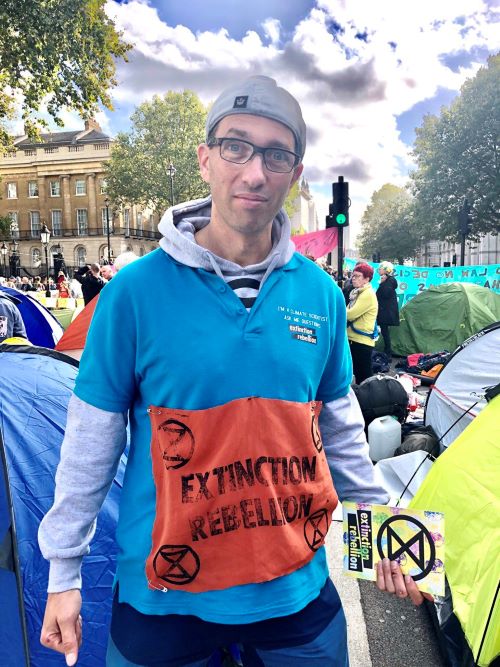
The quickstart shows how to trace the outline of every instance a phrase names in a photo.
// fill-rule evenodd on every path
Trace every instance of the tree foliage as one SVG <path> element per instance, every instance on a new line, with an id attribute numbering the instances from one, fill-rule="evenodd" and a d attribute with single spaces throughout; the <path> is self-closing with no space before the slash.
<path id="1" fill-rule="evenodd" d="M 283 206 L 289 218 L 292 218 L 299 208 L 299 204 L 297 203 L 297 199 L 299 196 L 300 191 L 299 186 L 299 180 L 297 180 L 292 186 L 289 191 L 285 200 Z"/>
<path id="2" fill-rule="evenodd" d="M 171 181 L 168 171 L 170 163 L 175 167 L 174 186 L 174 203 L 188 200 L 207 195 L 208 187 L 200 177 L 196 151 L 198 144 L 204 141 L 206 110 L 196 94 L 187 90 L 180 93 L 169 91 L 163 97 L 155 96 L 152 101 L 141 104 L 131 116 L 132 128 L 130 132 L 119 134 L 112 148 L 111 159 L 107 165 L 107 191 L 114 204 L 121 205 L 130 202 L 148 206 L 160 214 L 171 204 Z"/>
<path id="3" fill-rule="evenodd" d="M 442 107 L 439 117 L 429 115 L 425 117 L 422 126 L 416 130 L 414 153 L 417 163 L 417 169 L 412 175 L 416 219 L 429 238 L 457 240 L 457 213 L 466 197 L 472 207 L 473 223 L 471 237 L 476 238 L 488 232 L 499 232 L 500 225 L 500 54 L 489 58 L 487 66 L 480 69 L 475 77 L 466 81 L 459 95 L 448 108 Z"/>
<path id="4" fill-rule="evenodd" d="M 391 184 L 386 184 L 374 192 L 370 202 L 361 219 L 362 230 L 357 242 L 359 250 L 361 256 L 369 258 L 375 253 L 380 253 L 382 259 L 401 263 L 406 259 L 412 258 L 422 239 L 421 233 L 417 231 L 413 221 L 412 199 L 406 190 Z"/>
<path id="5" fill-rule="evenodd" d="M 39 114 L 42 101 L 47 97 L 47 109 L 58 125 L 62 125 L 58 113 L 63 107 L 75 110 L 85 117 L 93 116 L 100 103 L 111 110 L 112 106 L 108 90 L 115 85 L 115 58 L 126 58 L 127 51 L 131 46 L 125 43 L 104 11 L 105 0 L 1 0 L 0 5 L 0 124 L 5 129 L 0 140 L 7 141 L 4 122 L 18 96 L 22 94 L 21 115 L 30 134 L 36 134 L 36 124 L 46 125 Z"/>

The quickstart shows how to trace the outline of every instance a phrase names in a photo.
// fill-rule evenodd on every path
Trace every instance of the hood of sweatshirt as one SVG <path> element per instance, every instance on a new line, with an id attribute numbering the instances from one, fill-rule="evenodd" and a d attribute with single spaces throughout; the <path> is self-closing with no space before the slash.
<path id="1" fill-rule="evenodd" d="M 196 243 L 195 233 L 210 223 L 211 207 L 211 197 L 208 197 L 177 205 L 167 210 L 160 221 L 158 228 L 162 236 L 159 243 L 161 248 L 178 262 L 194 268 L 200 268 L 217 273 L 220 277 L 235 275 L 264 273 L 265 277 L 273 270 L 288 263 L 296 250 L 294 245 L 290 238 L 291 226 L 288 217 L 283 209 L 279 211 L 272 223 L 272 249 L 266 258 L 257 264 L 242 267 L 235 263 L 218 256 Z"/>

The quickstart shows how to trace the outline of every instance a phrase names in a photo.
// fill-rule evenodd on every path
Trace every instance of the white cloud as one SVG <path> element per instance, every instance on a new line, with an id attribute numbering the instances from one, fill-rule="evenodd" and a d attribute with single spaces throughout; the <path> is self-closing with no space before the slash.
<path id="1" fill-rule="evenodd" d="M 132 0 L 125 4 L 107 3 L 106 8 L 128 40 L 136 45 L 129 64 L 119 67 L 120 87 L 112 93 L 116 99 L 138 104 L 155 93 L 192 88 L 205 103 L 212 101 L 227 84 L 254 73 L 270 74 L 300 100 L 309 131 L 308 149 L 305 160 L 305 174 L 318 198 L 320 220 L 326 216 L 329 184 L 342 173 L 350 180 L 353 203 L 351 213 L 354 229 L 373 191 L 389 181 L 401 186 L 411 165 L 407 146 L 400 140 L 396 117 L 424 100 L 434 97 L 440 88 L 458 91 L 465 79 L 473 75 L 482 64 L 478 60 L 454 70 L 446 65 L 446 56 L 486 49 L 491 52 L 500 47 L 493 9 L 484 0 L 420 0 L 416 3 L 393 0 L 316 0 L 316 7 L 297 25 L 289 42 L 283 45 L 280 21 L 270 16 L 262 23 L 263 38 L 251 30 L 240 40 L 232 38 L 227 30 L 195 32 L 188 26 L 170 26 L 162 21 L 152 3 L 145 0 Z"/>

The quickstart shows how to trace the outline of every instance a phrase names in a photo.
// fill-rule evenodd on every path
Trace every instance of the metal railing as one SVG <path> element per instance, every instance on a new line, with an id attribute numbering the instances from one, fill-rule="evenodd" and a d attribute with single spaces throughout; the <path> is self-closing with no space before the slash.
<path id="1" fill-rule="evenodd" d="M 84 229 L 72 228 L 62 228 L 52 235 L 53 238 L 70 238 L 81 239 L 87 237 L 107 237 L 106 231 L 101 227 Z M 127 238 L 156 240 L 161 238 L 161 234 L 157 231 L 134 229 L 136 228 L 124 229 L 120 228 L 114 230 L 110 229 L 110 236 L 123 236 Z M 14 238 L 18 241 L 40 240 L 40 230 L 19 230 Z M 13 238 L 10 234 L 4 235 L 0 234 L 0 241 L 10 242 Z"/>

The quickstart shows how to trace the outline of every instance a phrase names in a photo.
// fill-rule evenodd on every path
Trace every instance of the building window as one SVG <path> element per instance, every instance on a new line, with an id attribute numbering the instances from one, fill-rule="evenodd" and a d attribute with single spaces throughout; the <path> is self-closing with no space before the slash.
<path id="1" fill-rule="evenodd" d="M 36 153 L 36 149 L 28 149 L 24 150 L 24 155 L 27 156 L 35 156 L 37 152 Z"/>
<path id="2" fill-rule="evenodd" d="M 107 192 L 107 180 L 105 179 L 101 179 L 100 182 L 100 194 L 106 194 Z"/>
<path id="3" fill-rule="evenodd" d="M 31 265 L 33 268 L 37 268 L 41 266 L 41 252 L 39 248 L 32 248 L 31 251 Z"/>
<path id="4" fill-rule="evenodd" d="M 87 209 L 76 209 L 77 229 L 77 235 L 87 235 L 88 231 L 88 224 Z"/>
<path id="5" fill-rule="evenodd" d="M 143 218 L 142 213 L 137 213 L 136 220 L 136 226 L 137 230 L 142 231 L 143 227 Z"/>
<path id="6" fill-rule="evenodd" d="M 31 233 L 31 237 L 38 238 L 40 235 L 40 215 L 39 211 L 30 211 L 29 214 Z"/>
<path id="7" fill-rule="evenodd" d="M 84 246 L 78 246 L 75 250 L 75 262 L 78 267 L 83 267 L 86 263 L 86 250 Z"/>
<path id="8" fill-rule="evenodd" d="M 38 186 L 38 182 L 36 181 L 29 181 L 28 184 L 28 197 L 34 198 L 39 196 Z"/>
<path id="9" fill-rule="evenodd" d="M 102 142 L 104 143 L 94 144 L 94 150 L 100 150 L 109 149 L 109 142 Z"/>
<path id="10" fill-rule="evenodd" d="M 50 154 L 57 153 L 59 150 L 59 148 L 55 146 L 50 146 L 52 147 L 46 147 L 45 146 L 44 151 L 46 154 Z"/>
<path id="11" fill-rule="evenodd" d="M 13 182 L 9 182 L 8 184 L 7 182 L 7 198 L 10 199 L 17 199 L 17 183 Z"/>
<path id="12" fill-rule="evenodd" d="M 18 239 L 20 235 L 19 235 L 18 212 L 9 212 L 8 216 L 9 216 L 11 221 L 10 228 L 10 234 L 12 239 Z"/>
<path id="13" fill-rule="evenodd" d="M 123 220 L 125 237 L 130 235 L 130 209 L 124 209 L 123 216 Z"/>
<path id="14" fill-rule="evenodd" d="M 105 207 L 101 209 L 102 224 L 103 234 L 107 234 L 107 220 L 106 209 Z M 109 230 L 111 234 L 113 231 L 113 221 L 112 214 L 113 213 L 109 212 Z"/>
<path id="15" fill-rule="evenodd" d="M 75 182 L 75 194 L 78 195 L 85 195 L 86 193 L 86 183 L 85 179 L 77 179 Z"/>
<path id="16" fill-rule="evenodd" d="M 50 193 L 51 197 L 57 197 L 61 196 L 61 191 L 60 182 L 61 181 L 58 180 L 54 181 L 50 181 Z"/>
<path id="17" fill-rule="evenodd" d="M 52 236 L 62 236 L 62 210 L 52 210 L 51 214 Z"/>
<path id="18" fill-rule="evenodd" d="M 84 146 L 80 145 L 75 145 L 77 146 L 69 146 L 69 152 L 79 152 L 84 150 Z"/>

